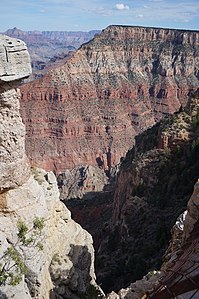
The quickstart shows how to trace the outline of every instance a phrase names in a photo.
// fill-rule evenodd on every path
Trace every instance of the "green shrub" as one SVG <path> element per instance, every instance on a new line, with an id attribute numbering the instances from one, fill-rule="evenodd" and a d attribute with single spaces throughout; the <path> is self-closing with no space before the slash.
<path id="1" fill-rule="evenodd" d="M 77 296 L 81 299 L 102 299 L 103 297 L 103 296 L 99 289 L 95 286 L 90 284 L 85 293 L 82 292 L 78 292 Z"/>
<path id="2" fill-rule="evenodd" d="M 0 287 L 7 284 L 13 286 L 19 284 L 22 279 L 23 275 L 27 273 L 27 270 L 24 259 L 18 250 L 22 248 L 31 246 L 39 250 L 43 250 L 43 245 L 40 239 L 42 231 L 45 225 L 43 218 L 36 217 L 33 221 L 32 227 L 30 228 L 20 219 L 17 224 L 17 230 L 18 228 L 17 236 L 17 240 L 15 243 L 11 243 L 10 247 L 6 249 L 1 257 L 0 268 Z"/>

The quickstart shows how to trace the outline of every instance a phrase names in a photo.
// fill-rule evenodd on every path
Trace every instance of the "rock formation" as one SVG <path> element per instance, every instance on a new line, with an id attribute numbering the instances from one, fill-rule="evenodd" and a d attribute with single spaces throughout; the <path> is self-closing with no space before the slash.
<path id="1" fill-rule="evenodd" d="M 88 165 L 80 167 L 77 167 L 71 170 L 72 171 L 68 170 L 62 174 L 59 175 L 57 179 L 58 181 L 58 185 L 60 188 L 60 199 L 62 200 L 77 199 L 85 198 L 84 194 L 87 194 L 87 198 L 95 197 L 95 193 L 103 191 L 104 187 L 108 184 L 108 178 L 105 174 L 103 170 L 93 166 Z"/>
<path id="2" fill-rule="evenodd" d="M 13 39 L 6 36 L 1 36 L 0 43 L 0 124 L 0 133 L 1 131 L 0 140 L 0 189 L 2 190 L 16 187 L 22 184 L 28 179 L 30 172 L 25 152 L 25 129 L 19 114 L 19 105 L 20 91 L 16 87 L 15 80 L 26 77 L 31 73 L 30 61 L 25 44 L 19 40 Z M 13 81 L 12 85 L 9 81 Z"/>
<path id="3" fill-rule="evenodd" d="M 22 78 L 29 76 L 30 72 L 30 61 L 26 46 L 22 41 L 0 35 L 0 117 L 1 121 L 0 130 L 0 221 L 0 254 L 1 260 L 0 283 L 1 287 L 0 298 L 12 298 L 21 299 L 36 298 L 40 299 L 57 298 L 67 298 L 76 299 L 81 294 L 85 293 L 90 287 L 95 286 L 95 278 L 93 262 L 94 254 L 91 236 L 72 220 L 69 210 L 59 201 L 59 193 L 54 174 L 34 167 L 30 168 L 25 153 L 24 143 L 25 131 L 19 112 L 19 103 L 20 93 L 17 88 Z M 41 242 L 40 247 L 32 245 L 31 237 L 24 243 L 19 243 L 19 220 L 24 222 L 29 234 L 33 229 L 34 219 L 43 219 L 44 225 L 39 238 Z M 7 277 L 4 284 L 2 278 L 5 269 L 15 269 L 15 259 L 25 262 L 26 270 L 18 280 L 16 286 L 11 286 L 13 275 Z M 6 262 L 5 253 L 8 248 L 14 249 L 14 254 Z M 19 262 L 21 268 L 23 262 Z"/>
<path id="4" fill-rule="evenodd" d="M 100 165 L 107 169 L 118 163 L 120 159 L 133 144 L 135 135 L 141 132 L 152 125 L 163 116 L 173 113 L 186 104 L 190 90 L 194 89 L 198 84 L 199 57 L 198 52 L 199 35 L 198 31 L 189 31 L 165 29 L 119 26 L 109 26 L 91 41 L 85 44 L 62 66 L 51 71 L 43 78 L 21 87 L 22 96 L 21 105 L 22 116 L 27 128 L 26 145 L 27 152 L 31 162 L 58 173 L 82 164 Z"/>
<path id="5" fill-rule="evenodd" d="M 78 167 L 71 170 L 68 170 L 61 174 L 57 177 L 58 185 L 60 192 L 60 198 L 70 210 L 75 221 L 76 221 L 93 236 L 94 248 L 97 250 L 105 236 L 105 229 L 102 230 L 103 225 L 109 222 L 111 216 L 113 197 L 113 192 L 115 184 L 115 177 L 117 170 L 113 168 L 108 178 L 104 171 L 104 170 L 96 166 L 87 165 Z"/>
<path id="6" fill-rule="evenodd" d="M 145 298 L 158 299 L 167 299 L 171 298 L 171 294 L 175 294 L 175 297 L 188 298 L 198 298 L 199 288 L 198 286 L 199 270 L 198 264 L 199 260 L 199 239 L 198 235 L 199 219 L 199 212 L 198 208 L 199 200 L 199 182 L 197 182 L 194 187 L 194 191 L 188 203 L 188 206 L 182 223 L 181 221 L 181 245 L 177 247 L 172 248 L 171 252 L 169 256 L 167 254 L 167 261 L 165 266 L 164 264 L 162 268 L 163 274 L 161 279 L 158 283 L 153 289 L 149 288 L 150 289 L 145 297 Z M 172 240 L 171 244 L 179 242 L 179 236 L 176 240 L 176 234 L 172 235 Z"/>

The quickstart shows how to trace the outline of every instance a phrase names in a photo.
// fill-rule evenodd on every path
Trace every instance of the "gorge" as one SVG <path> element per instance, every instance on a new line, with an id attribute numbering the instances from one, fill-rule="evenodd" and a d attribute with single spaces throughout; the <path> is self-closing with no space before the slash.
<path id="1" fill-rule="evenodd" d="M 84 45 L 59 67 L 52 69 L 41 79 L 19 86 L 20 80 L 30 75 L 30 62 L 25 43 L 1 35 L 0 92 L 1 141 L 0 162 L 0 239 L 1 243 L 0 252 L 2 260 L 8 247 L 16 249 L 25 262 L 28 272 L 22 275 L 19 283 L 14 288 L 7 284 L 1 285 L 0 298 L 76 299 L 81 298 L 133 299 L 146 298 L 162 299 L 177 298 L 198 298 L 198 238 L 197 234 L 199 214 L 198 209 L 199 115 L 199 31 L 192 31 L 124 26 L 109 26 L 98 36 Z M 36 217 L 43 219 L 45 224 L 42 234 L 43 251 L 31 246 L 27 247 L 17 241 L 19 235 L 18 224 L 21 218 L 31 230 Z M 73 217 L 93 234 L 96 253 L 96 269 L 97 281 L 108 295 L 103 297 L 103 293 L 96 283 L 94 269 L 94 252 L 92 237 L 75 222 L 66 206 L 70 206 Z M 19 112 L 19 100 L 26 129 L 26 146 L 27 158 L 25 152 L 25 131 Z"/>

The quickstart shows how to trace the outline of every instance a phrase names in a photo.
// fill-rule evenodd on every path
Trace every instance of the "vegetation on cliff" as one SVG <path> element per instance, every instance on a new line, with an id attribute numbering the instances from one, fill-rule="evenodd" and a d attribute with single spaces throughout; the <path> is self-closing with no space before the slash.
<path id="1" fill-rule="evenodd" d="M 193 187 L 199 176 L 199 103 L 198 104 L 199 95 L 198 91 L 191 95 L 187 107 L 180 112 L 163 120 L 137 137 L 135 146 L 128 152 L 121 165 L 120 171 L 117 179 L 116 188 L 114 199 L 113 216 L 111 222 L 111 229 L 107 238 L 101 246 L 97 255 L 96 270 L 98 277 L 98 282 L 102 283 L 105 291 L 118 290 L 132 282 L 141 278 L 149 271 L 159 268 L 162 262 L 162 257 L 168 245 L 170 237 L 170 231 L 177 218 L 186 208 L 187 203 L 193 190 Z"/>
<path id="2" fill-rule="evenodd" d="M 0 286 L 8 284 L 14 286 L 20 283 L 24 275 L 27 273 L 28 269 L 25 264 L 24 257 L 20 252 L 24 250 L 27 247 L 31 247 L 38 248 L 38 250 L 43 250 L 42 237 L 42 231 L 45 225 L 43 217 L 42 219 L 37 217 L 33 220 L 33 224 L 31 228 L 28 227 L 25 222 L 20 219 L 17 224 L 17 231 L 18 229 L 16 241 L 15 243 L 9 241 L 10 245 L 3 253 L 1 257 L 0 270 Z"/>

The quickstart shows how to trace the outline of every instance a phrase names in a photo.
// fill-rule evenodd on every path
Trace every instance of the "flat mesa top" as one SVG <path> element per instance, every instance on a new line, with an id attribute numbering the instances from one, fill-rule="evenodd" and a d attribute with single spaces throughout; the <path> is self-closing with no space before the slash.
<path id="1" fill-rule="evenodd" d="M 31 73 L 31 67 L 29 54 L 27 50 L 26 44 L 22 41 L 18 39 L 8 37 L 8 36 L 0 34 L 0 81 L 8 82 L 11 81 L 22 79 L 28 77 Z"/>

